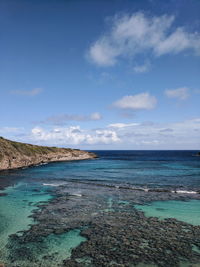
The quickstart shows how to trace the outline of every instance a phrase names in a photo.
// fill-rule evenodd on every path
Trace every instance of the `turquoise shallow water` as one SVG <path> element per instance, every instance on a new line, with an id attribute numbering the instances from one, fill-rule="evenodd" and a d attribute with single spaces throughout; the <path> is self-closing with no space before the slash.
<path id="1" fill-rule="evenodd" d="M 0 258 L 4 258 L 6 254 L 5 247 L 9 239 L 9 235 L 14 234 L 20 231 L 27 230 L 29 227 L 29 225 L 34 223 L 33 219 L 29 217 L 34 209 L 36 209 L 35 204 L 41 201 L 47 201 L 52 197 L 44 191 L 36 192 L 31 191 L 34 187 L 29 185 L 29 187 L 24 183 L 19 183 L 13 187 L 9 187 L 3 192 L 8 195 L 0 197 L 0 219 L 1 217 L 0 224 Z"/>
<path id="2" fill-rule="evenodd" d="M 21 182 L 14 186 L 10 186 L 4 191 L 7 195 L 0 197 L 0 262 L 9 263 L 8 257 L 10 253 L 6 246 L 10 241 L 8 236 L 16 233 L 20 235 L 21 231 L 28 230 L 31 224 L 37 223 L 30 217 L 37 204 L 48 201 L 51 197 L 48 192 L 45 191 L 47 187 L 40 187 L 40 189 L 34 184 L 28 184 Z M 71 250 L 82 242 L 86 240 L 85 238 L 80 235 L 80 229 L 75 229 L 60 235 L 50 235 L 41 242 L 40 245 L 33 243 L 25 246 L 31 250 L 31 253 L 34 258 L 34 262 L 26 260 L 19 260 L 14 263 L 19 265 L 21 267 L 34 267 L 39 265 L 42 267 L 51 266 L 53 259 L 54 266 L 58 266 L 65 259 L 71 255 Z"/>
<path id="3" fill-rule="evenodd" d="M 200 225 L 200 200 L 191 200 L 189 201 L 155 201 L 148 205 L 135 205 L 136 208 L 144 212 L 146 216 L 151 217 L 149 216 L 157 217 L 161 219 L 170 218 L 175 218 L 178 220 L 186 222 L 190 224 L 196 225 Z"/>

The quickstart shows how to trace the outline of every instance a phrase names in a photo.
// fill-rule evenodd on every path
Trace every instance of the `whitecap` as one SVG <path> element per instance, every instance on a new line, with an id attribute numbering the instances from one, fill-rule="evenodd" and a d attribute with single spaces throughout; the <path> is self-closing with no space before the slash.
<path id="1" fill-rule="evenodd" d="M 56 183 L 51 183 L 53 184 L 49 183 L 43 183 L 44 186 L 51 186 L 55 187 L 63 185 L 64 184 Z"/>
<path id="2" fill-rule="evenodd" d="M 147 188 L 142 188 L 143 191 L 148 192 L 150 190 Z"/>
<path id="3" fill-rule="evenodd" d="M 173 193 L 186 194 L 197 194 L 197 192 L 195 191 L 179 190 L 175 190 L 171 192 Z"/>

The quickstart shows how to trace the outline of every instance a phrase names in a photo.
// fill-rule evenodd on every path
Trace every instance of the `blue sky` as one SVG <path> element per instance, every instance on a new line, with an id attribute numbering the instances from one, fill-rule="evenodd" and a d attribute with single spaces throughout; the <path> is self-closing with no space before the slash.
<path id="1" fill-rule="evenodd" d="M 38 1 L 0 0 L 0 32 L 1 39 L 0 48 L 0 97 L 1 101 L 0 110 L 0 135 L 15 140 L 37 144 L 64 146 L 87 149 L 200 149 L 200 43 L 200 2 L 193 0 L 186 1 L 138 0 L 112 0 L 108 1 L 100 0 L 80 1 L 42 0 Z"/>

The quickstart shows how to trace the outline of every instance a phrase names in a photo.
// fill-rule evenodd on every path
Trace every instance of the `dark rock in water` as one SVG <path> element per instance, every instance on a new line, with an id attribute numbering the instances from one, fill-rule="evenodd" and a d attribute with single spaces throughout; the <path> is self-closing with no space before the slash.
<path id="1" fill-rule="evenodd" d="M 0 193 L 0 198 L 2 196 L 6 196 L 8 194 L 6 193 Z M 0 265 L 0 267 L 1 267 L 1 266 Z"/>
<path id="2" fill-rule="evenodd" d="M 70 182 L 65 186 L 55 189 L 55 197 L 47 203 L 43 203 L 34 212 L 33 217 L 37 223 L 31 226 L 29 230 L 25 231 L 19 235 L 12 235 L 12 241 L 10 245 L 10 253 L 13 262 L 22 259 L 31 261 L 34 266 L 40 266 L 33 256 L 34 251 L 28 249 L 30 244 L 35 244 L 35 247 L 42 247 L 44 239 L 51 234 L 59 235 L 77 228 L 81 229 L 81 235 L 85 237 L 86 241 L 81 243 L 80 245 L 72 250 L 70 258 L 66 258 L 59 266 L 76 267 L 90 267 L 125 266 L 127 267 L 136 266 L 141 263 L 147 266 L 154 265 L 161 267 L 173 267 L 180 266 L 180 262 L 185 261 L 191 262 L 196 264 L 200 264 L 200 254 L 195 251 L 193 247 L 200 249 L 200 226 L 194 226 L 177 220 L 172 218 L 163 220 L 154 217 L 146 218 L 144 213 L 134 208 L 134 203 L 143 204 L 158 200 L 186 200 L 194 198 L 200 199 L 200 195 L 176 194 L 165 192 L 155 191 L 147 192 L 125 188 L 105 187 L 92 184 L 76 183 Z M 121 205 L 123 200 L 128 205 Z M 77 187 L 79 194 L 78 198 L 76 193 Z"/>
<path id="3" fill-rule="evenodd" d="M 9 257 L 11 261 L 15 262 L 15 259 L 21 259 L 31 261 L 34 259 L 32 253 L 31 254 L 31 249 L 26 247 L 22 247 L 20 248 L 16 248 L 14 252 L 15 253 L 10 254 L 10 256 Z"/>
<path id="4" fill-rule="evenodd" d="M 40 192 L 40 189 L 36 188 L 31 191 L 35 192 Z"/>
<path id="5" fill-rule="evenodd" d="M 63 263 L 64 266 L 77 267 L 83 267 L 86 266 L 81 263 L 75 262 L 77 261 L 72 260 L 68 259 L 70 260 L 65 260 Z"/>
<path id="6" fill-rule="evenodd" d="M 172 190 L 161 188 L 155 188 L 153 189 L 154 188 L 150 189 L 147 191 L 152 192 L 166 192 L 170 193 L 171 191 Z"/>

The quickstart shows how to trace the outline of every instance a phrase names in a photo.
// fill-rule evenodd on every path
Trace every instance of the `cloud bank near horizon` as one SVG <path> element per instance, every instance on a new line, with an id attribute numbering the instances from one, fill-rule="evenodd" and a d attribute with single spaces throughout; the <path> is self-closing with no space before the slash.
<path id="1" fill-rule="evenodd" d="M 170 123 L 137 122 L 127 123 L 113 123 L 108 125 L 103 128 L 95 129 L 84 129 L 79 126 L 59 127 L 52 127 L 48 129 L 45 129 L 41 127 L 34 127 L 28 132 L 21 128 L 17 129 L 8 127 L 4 129 L 0 128 L 0 134 L 4 134 L 8 136 L 12 136 L 12 139 L 24 142 L 24 141 L 41 145 L 46 145 L 76 147 L 88 147 L 88 148 L 100 145 L 104 148 L 108 147 L 111 145 L 115 145 L 116 149 L 184 149 L 196 149 L 200 148 L 200 142 L 199 138 L 200 132 L 200 118 L 194 118 L 194 119 Z"/>

